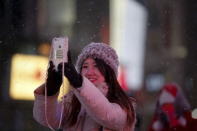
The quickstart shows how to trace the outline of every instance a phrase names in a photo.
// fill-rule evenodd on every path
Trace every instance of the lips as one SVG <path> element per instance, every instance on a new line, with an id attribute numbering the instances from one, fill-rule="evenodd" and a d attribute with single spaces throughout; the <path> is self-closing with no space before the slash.
<path id="1" fill-rule="evenodd" d="M 97 80 L 94 78 L 88 78 L 91 82 L 95 82 Z"/>

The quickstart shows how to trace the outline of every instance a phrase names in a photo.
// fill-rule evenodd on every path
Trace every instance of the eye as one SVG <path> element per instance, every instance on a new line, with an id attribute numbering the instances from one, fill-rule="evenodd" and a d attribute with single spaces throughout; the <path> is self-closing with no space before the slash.
<path id="1" fill-rule="evenodd" d="M 85 69 L 89 67 L 87 65 L 83 65 L 82 68 Z"/>
<path id="2" fill-rule="evenodd" d="M 98 68 L 97 64 L 92 65 L 97 68 Z"/>

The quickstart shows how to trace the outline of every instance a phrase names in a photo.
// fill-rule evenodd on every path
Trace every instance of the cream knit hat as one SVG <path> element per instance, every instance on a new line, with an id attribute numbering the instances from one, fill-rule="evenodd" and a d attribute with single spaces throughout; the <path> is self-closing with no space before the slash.
<path id="1" fill-rule="evenodd" d="M 78 58 L 76 62 L 76 67 L 78 71 L 80 71 L 82 64 L 85 59 L 89 57 L 101 59 L 102 60 L 108 65 L 112 68 L 116 75 L 117 77 L 119 63 L 118 58 L 118 57 L 115 50 L 106 44 L 104 43 L 95 43 L 93 42 L 84 47 L 79 56 L 78 57 Z"/>

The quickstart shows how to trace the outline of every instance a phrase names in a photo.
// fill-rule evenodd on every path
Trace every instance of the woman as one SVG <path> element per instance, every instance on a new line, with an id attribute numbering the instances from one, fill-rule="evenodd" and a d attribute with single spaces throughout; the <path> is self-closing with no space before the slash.
<path id="1" fill-rule="evenodd" d="M 76 65 L 77 71 L 71 61 L 69 54 L 68 55 L 68 63 L 64 63 L 64 74 L 68 79 L 72 87 L 70 92 L 65 96 L 63 100 L 64 106 L 63 119 L 61 119 L 61 103 L 58 103 L 57 99 L 58 95 L 58 92 L 62 82 L 61 74 L 62 64 L 58 65 L 58 69 L 57 73 L 54 69 L 54 66 L 52 62 L 50 62 L 50 66 L 48 70 L 48 77 L 46 83 L 47 90 L 45 93 L 45 84 L 44 84 L 35 90 L 34 116 L 37 121 L 43 125 L 47 126 L 51 125 L 51 128 L 58 128 L 59 121 L 61 121 L 61 129 L 68 131 L 130 131 L 134 130 L 135 122 L 134 99 L 128 97 L 121 88 L 117 80 L 118 65 L 119 63 L 117 55 L 114 49 L 105 44 L 101 43 L 89 43 L 82 51 L 77 60 Z M 47 103 L 44 100 L 44 93 L 48 94 L 47 95 Z M 45 104 L 47 104 L 47 110 L 45 108 Z"/>

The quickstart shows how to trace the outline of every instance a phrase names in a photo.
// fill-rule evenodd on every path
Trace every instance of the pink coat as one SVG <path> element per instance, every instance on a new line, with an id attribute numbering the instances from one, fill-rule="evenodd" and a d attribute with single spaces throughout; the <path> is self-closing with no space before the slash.
<path id="1" fill-rule="evenodd" d="M 70 103 L 70 99 L 72 95 L 75 95 L 79 100 L 82 105 L 82 107 L 78 116 L 76 124 L 71 128 L 67 128 L 65 122 L 64 124 L 64 119 L 63 119 L 61 127 L 62 127 L 64 131 L 99 131 L 100 126 L 103 126 L 103 131 L 132 131 L 134 130 L 135 122 L 131 124 L 131 128 L 129 129 L 124 129 L 129 126 L 126 123 L 127 114 L 118 104 L 114 103 L 110 103 L 108 100 L 99 89 L 94 86 L 89 80 L 84 77 L 84 80 L 81 88 L 77 89 L 72 89 L 72 91 L 65 96 L 64 101 L 65 109 L 63 113 L 64 118 L 66 118 L 67 114 L 66 110 Z M 61 106 L 62 104 L 57 101 L 58 94 L 55 94 L 57 95 L 47 97 L 47 113 L 48 123 L 54 128 L 58 128 L 58 126 L 61 114 Z M 35 93 L 35 99 L 33 111 L 33 115 L 36 121 L 45 126 L 48 126 L 47 123 L 45 115 L 45 99 L 41 92 L 44 88 L 43 84 L 42 86 L 41 86 L 35 90 L 34 95 Z"/>

